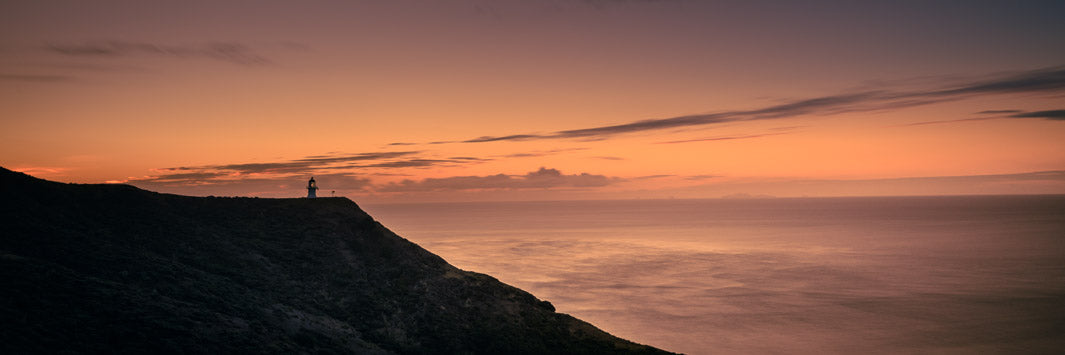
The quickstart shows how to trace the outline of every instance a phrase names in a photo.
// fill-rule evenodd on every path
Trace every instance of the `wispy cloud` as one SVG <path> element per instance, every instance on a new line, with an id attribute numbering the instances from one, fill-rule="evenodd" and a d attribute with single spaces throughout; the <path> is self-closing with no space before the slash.
<path id="1" fill-rule="evenodd" d="M 901 126 L 912 126 L 929 125 L 953 123 L 1002 119 L 1029 118 L 1040 118 L 1048 120 L 1059 121 L 1065 120 L 1065 110 L 1057 110 L 1035 111 L 1027 112 L 1019 110 L 990 110 L 978 112 L 977 114 L 994 114 L 991 116 L 986 116 L 956 119 L 918 122 L 906 124 Z"/>
<path id="2" fill-rule="evenodd" d="M 81 62 L 74 60 L 69 60 L 58 62 L 53 61 L 16 63 L 12 66 L 30 68 L 37 70 L 58 70 L 70 72 L 123 72 L 144 71 L 146 68 L 137 65 L 119 64 L 109 64 L 85 62 Z"/>
<path id="3" fill-rule="evenodd" d="M 998 119 L 1004 118 L 1005 117 L 996 116 L 992 117 L 978 117 L 972 118 L 954 119 L 948 120 L 926 121 L 910 123 L 899 125 L 900 126 L 913 126 L 934 125 L 943 124 L 964 122 L 977 121 L 982 121 Z"/>
<path id="4" fill-rule="evenodd" d="M 643 180 L 656 179 L 672 177 L 676 176 L 677 175 L 669 174 L 659 174 L 655 175 L 648 175 L 629 178 L 629 180 Z"/>
<path id="5" fill-rule="evenodd" d="M 517 158 L 536 157 L 540 157 L 559 154 L 571 152 L 588 150 L 590 148 L 580 147 L 574 148 L 565 148 L 546 150 L 542 150 L 501 155 L 496 157 L 509 158 Z"/>
<path id="6" fill-rule="evenodd" d="M 390 176 L 404 176 L 406 175 L 372 171 L 382 169 L 420 168 L 439 166 L 459 166 L 467 164 L 477 164 L 493 159 L 463 156 L 436 159 L 418 157 L 419 151 L 397 151 L 395 152 L 371 152 L 350 154 L 332 153 L 282 161 L 173 167 L 156 169 L 159 174 L 132 178 L 124 181 L 142 187 L 161 187 L 244 184 L 263 187 L 291 182 L 312 175 L 318 177 L 330 177 L 361 190 L 369 185 L 370 180 L 359 177 L 365 175 Z M 337 183 L 333 183 L 334 188 L 340 189 Z"/>
<path id="7" fill-rule="evenodd" d="M 487 159 L 464 157 L 443 159 L 428 159 L 420 158 L 392 161 L 369 164 L 352 165 L 352 167 L 383 168 L 398 168 L 421 167 L 444 166 L 452 166 L 477 162 L 489 161 L 491 159 Z"/>
<path id="8" fill-rule="evenodd" d="M 24 82 L 47 83 L 66 82 L 73 81 L 75 77 L 64 75 L 34 74 L 0 74 L 0 81 L 15 81 Z"/>
<path id="9" fill-rule="evenodd" d="M 580 148 L 564 148 L 485 157 L 470 156 L 426 157 L 424 151 L 409 151 L 346 153 L 335 152 L 280 161 L 171 167 L 156 169 L 157 174 L 132 178 L 122 181 L 146 188 L 183 188 L 193 186 L 219 185 L 234 186 L 246 181 L 248 186 L 267 188 L 271 184 L 281 186 L 311 176 L 332 176 L 343 181 L 359 181 L 352 184 L 360 189 L 385 192 L 478 189 L 516 189 L 564 187 L 573 188 L 596 187 L 614 183 L 620 179 L 591 174 L 566 175 L 554 169 L 542 169 L 523 175 L 458 176 L 373 184 L 366 176 L 394 177 L 409 176 L 404 169 L 456 167 L 483 163 L 500 159 L 550 155 L 588 149 Z M 298 187 L 288 186 L 290 190 Z"/>
<path id="10" fill-rule="evenodd" d="M 1049 171 L 1042 171 L 1021 173 L 1001 174 L 965 175 L 951 176 L 939 176 L 917 177 L 894 178 L 882 179 L 858 180 L 826 180 L 824 181 L 840 182 L 844 181 L 851 182 L 886 181 L 924 181 L 947 182 L 1002 182 L 1025 181 L 1058 181 L 1065 182 L 1065 170 L 1053 170 Z"/>
<path id="11" fill-rule="evenodd" d="M 11 170 L 31 175 L 45 175 L 56 174 L 64 172 L 70 169 L 67 168 L 59 167 L 28 166 L 24 166 L 12 168 Z"/>
<path id="12" fill-rule="evenodd" d="M 204 58 L 242 65 L 262 65 L 272 63 L 269 59 L 255 51 L 248 45 L 236 42 L 215 42 L 193 45 L 158 44 L 154 43 L 113 40 L 95 41 L 72 44 L 51 44 L 44 46 L 46 50 L 65 56 L 80 57 L 117 57 L 138 55 L 149 56 L 179 58 Z"/>
<path id="13" fill-rule="evenodd" d="M 934 91 L 909 93 L 909 96 L 948 96 L 980 94 L 1020 93 L 1029 92 L 1054 91 L 1065 89 L 1065 68 L 1056 67 L 1024 72 L 1008 76 L 976 81 L 950 88 L 946 88 Z"/>
<path id="14" fill-rule="evenodd" d="M 220 172 L 232 175 L 267 174 L 306 173 L 313 173 L 318 171 L 339 170 L 347 170 L 353 166 L 348 163 L 392 159 L 417 154 L 417 151 L 399 151 L 397 152 L 374 152 L 351 154 L 320 155 L 278 162 L 254 163 L 247 163 L 178 167 L 159 169 L 163 171 L 186 171 L 209 172 Z"/>
<path id="15" fill-rule="evenodd" d="M 202 183 L 206 183 L 220 177 L 227 176 L 227 174 L 216 172 L 195 172 L 193 173 L 183 173 L 165 174 L 140 178 L 131 179 L 130 182 L 143 182 L 166 183 L 195 184 Z"/>
<path id="16" fill-rule="evenodd" d="M 1015 118 L 1041 118 L 1049 120 L 1065 120 L 1065 110 L 1049 110 L 1045 111 L 1041 111 L 1027 112 L 1016 114 L 1009 116 Z"/>
<path id="17" fill-rule="evenodd" d="M 696 142 L 719 141 L 736 140 L 758 138 L 770 136 L 783 135 L 788 133 L 781 132 L 779 133 L 773 133 L 757 134 L 747 135 L 725 136 L 703 138 L 682 140 L 659 142 L 656 144 L 670 144 L 685 143 Z"/>
<path id="18" fill-rule="evenodd" d="M 1007 110 L 987 110 L 978 112 L 975 114 L 1007 114 L 1023 112 L 1022 110 L 1016 110 L 1011 109 Z"/>
<path id="19" fill-rule="evenodd" d="M 381 192 L 414 192 L 437 191 L 488 190 L 544 189 L 551 188 L 589 188 L 606 186 L 623 180 L 622 179 L 586 173 L 574 174 L 564 174 L 557 169 L 543 168 L 523 175 L 510 175 L 500 174 L 484 176 L 459 176 L 440 178 L 428 178 L 420 180 L 412 180 L 408 179 L 379 186 L 374 189 Z"/>
<path id="20" fill-rule="evenodd" d="M 683 176 L 677 177 L 689 181 L 693 185 L 676 187 L 666 187 L 658 192 L 698 198 L 729 196 L 733 197 L 739 193 L 747 193 L 754 196 L 767 195 L 783 197 L 848 196 L 911 196 L 993 194 L 1061 194 L 1065 189 L 1065 171 L 1059 170 L 1017 173 L 944 176 L 920 176 L 893 178 L 847 179 L 803 179 L 769 178 L 707 175 Z"/>
<path id="21" fill-rule="evenodd" d="M 315 164 L 337 163 L 344 162 L 364 161 L 371 160 L 389 159 L 412 155 L 420 152 L 416 151 L 398 151 L 396 152 L 378 152 L 362 153 L 346 155 L 327 155 L 311 156 L 304 158 L 295 160 L 292 162 L 305 162 Z"/>
<path id="22" fill-rule="evenodd" d="M 702 174 L 704 175 L 699 175 L 685 176 L 684 179 L 686 180 L 690 180 L 694 181 L 703 180 L 722 177 L 718 175 L 714 175 Z"/>
<path id="23" fill-rule="evenodd" d="M 546 138 L 546 136 L 537 135 L 533 134 L 518 134 L 514 135 L 503 136 L 499 137 L 485 136 L 462 141 L 464 143 L 478 143 L 483 142 L 506 141 L 518 141 L 534 139 Z"/>
<path id="24" fill-rule="evenodd" d="M 750 110 L 730 111 L 644 120 L 621 124 L 560 131 L 546 134 L 527 133 L 496 136 L 484 136 L 460 141 L 464 143 L 476 143 L 554 139 L 601 139 L 622 134 L 710 125 L 741 121 L 782 119 L 814 114 L 829 115 L 847 112 L 862 112 L 895 109 L 925 105 L 985 95 L 1058 92 L 1065 90 L 1065 66 L 1024 72 L 982 80 L 973 80 L 965 83 L 930 89 L 894 91 L 888 90 L 872 90 L 798 100 L 781 104 Z"/>
<path id="25" fill-rule="evenodd" d="M 458 176 L 418 179 L 406 179 L 397 182 L 375 183 L 365 176 L 405 176 L 404 174 L 384 173 L 355 173 L 349 172 L 320 173 L 313 174 L 320 186 L 333 190 L 350 192 L 357 191 L 392 193 L 488 190 L 569 189 L 591 189 L 625 181 L 619 178 L 587 173 L 565 174 L 556 169 L 541 168 L 523 175 L 500 174 L 480 176 Z M 164 174 L 134 178 L 114 182 L 130 184 L 151 190 L 170 191 L 203 195 L 209 194 L 222 195 L 274 195 L 285 192 L 300 191 L 308 175 L 300 174 L 238 176 L 220 171 L 197 171 Z M 180 169 L 197 169 L 193 168 L 175 168 Z"/>
<path id="26" fill-rule="evenodd" d="M 855 180 L 815 180 L 795 181 L 794 184 L 801 186 L 814 195 L 825 194 L 860 195 L 875 191 L 882 195 L 924 195 L 947 194 L 986 194 L 993 193 L 1002 194 L 1060 193 L 1065 180 L 1065 171 L 1058 170 L 1018 173 L 947 176 L 930 176 L 895 178 Z"/>

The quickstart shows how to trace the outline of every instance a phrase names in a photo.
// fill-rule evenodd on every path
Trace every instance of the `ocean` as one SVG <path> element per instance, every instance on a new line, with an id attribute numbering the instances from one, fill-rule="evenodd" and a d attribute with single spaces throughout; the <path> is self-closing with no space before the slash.
<path id="1" fill-rule="evenodd" d="M 571 314 L 617 336 L 672 351 L 693 354 L 728 353 L 760 354 L 785 353 L 1059 353 L 1065 349 L 1065 195 L 1047 196 L 980 196 L 582 201 L 445 203 L 368 205 L 363 208 L 396 233 L 428 249 L 459 268 L 488 274 L 551 302 L 559 312 Z"/>

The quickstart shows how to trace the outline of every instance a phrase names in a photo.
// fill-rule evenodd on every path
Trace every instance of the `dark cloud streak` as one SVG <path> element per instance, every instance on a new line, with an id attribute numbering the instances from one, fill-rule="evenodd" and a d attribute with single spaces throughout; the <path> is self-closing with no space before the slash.
<path id="1" fill-rule="evenodd" d="M 504 141 L 517 141 L 534 139 L 541 138 L 545 138 L 542 136 L 531 134 L 519 134 L 517 135 L 513 135 L 498 137 L 482 136 L 482 137 L 461 141 L 464 143 L 477 143 L 481 142 Z M 446 143 L 448 142 L 434 142 L 430 144 L 439 144 Z"/>
<path id="2" fill-rule="evenodd" d="M 147 55 L 177 58 L 207 58 L 242 65 L 262 65 L 272 63 L 269 59 L 257 53 L 248 46 L 240 43 L 232 42 L 214 42 L 197 45 L 167 45 L 142 42 L 111 40 L 109 41 L 96 41 L 77 44 L 52 44 L 45 46 L 46 50 L 62 55 L 76 57 L 118 57 L 136 55 Z"/>
<path id="3" fill-rule="evenodd" d="M 674 177 L 677 175 L 669 174 L 659 174 L 655 175 L 648 175 L 629 178 L 631 180 L 641 180 L 656 179 L 672 177 Z"/>
<path id="4" fill-rule="evenodd" d="M 35 74 L 0 74 L 0 81 L 14 81 L 25 82 L 46 83 L 69 82 L 74 80 L 73 76 L 59 75 Z"/>
<path id="5" fill-rule="evenodd" d="M 997 113 L 1001 114 L 1006 113 L 1014 113 L 1011 115 L 1002 115 L 957 119 L 919 122 L 902 125 L 903 126 L 914 126 L 963 122 L 991 120 L 999 119 L 1020 118 L 1039 118 L 1056 121 L 1065 121 L 1065 110 L 1051 110 L 1026 112 L 1018 110 L 990 110 L 978 112 L 977 114 L 982 114 Z"/>
<path id="6" fill-rule="evenodd" d="M 699 126 L 741 121 L 780 119 L 812 114 L 828 115 L 849 112 L 864 112 L 904 108 L 957 100 L 981 95 L 1053 92 L 1065 90 L 1065 67 L 1035 70 L 997 78 L 977 81 L 931 90 L 899 91 L 867 91 L 800 100 L 753 110 L 733 111 L 645 120 L 622 124 L 560 131 L 548 134 L 514 134 L 502 136 L 485 136 L 462 141 L 464 143 L 476 143 L 510 141 L 522 141 L 542 139 L 604 139 L 614 135 Z"/>
<path id="7" fill-rule="evenodd" d="M 311 156 L 294 160 L 294 162 L 323 163 L 332 163 L 358 161 L 373 160 L 388 159 L 411 155 L 413 154 L 420 153 L 417 151 L 402 151 L 398 152 L 384 152 L 364 153 L 342 156 Z"/>
<path id="8" fill-rule="evenodd" d="M 132 182 L 154 182 L 165 183 L 169 182 L 174 183 L 185 183 L 204 182 L 212 180 L 219 177 L 225 176 L 226 174 L 214 172 L 197 172 L 195 173 L 183 173 L 167 174 L 137 179 L 129 180 Z"/>
<path id="9" fill-rule="evenodd" d="M 975 114 L 1006 114 L 1017 113 L 1024 112 L 1021 110 L 1014 110 L 1010 109 L 1012 110 L 987 110 L 978 112 Z"/>
<path id="10" fill-rule="evenodd" d="M 994 116 L 996 117 L 982 117 L 959 119 L 946 120 L 932 121 L 927 121 L 911 123 L 900 125 L 898 126 L 914 126 L 931 125 L 952 123 L 989 120 L 1000 119 L 1004 117 Z"/>
<path id="11" fill-rule="evenodd" d="M 267 181 L 278 182 L 291 180 L 292 175 L 337 176 L 352 176 L 354 170 L 366 168 L 382 169 L 393 168 L 422 168 L 436 166 L 457 166 L 493 160 L 489 158 L 467 157 L 462 156 L 443 159 L 433 159 L 414 157 L 421 151 L 398 151 L 396 152 L 372 152 L 352 154 L 331 153 L 324 155 L 315 155 L 302 158 L 276 162 L 230 164 L 175 167 L 160 169 L 161 175 L 133 179 L 129 181 L 140 184 L 147 184 L 181 186 L 221 184 L 229 184 L 242 180 L 263 182 Z"/>
<path id="12" fill-rule="evenodd" d="M 578 147 L 576 148 L 564 148 L 548 150 L 537 151 L 518 153 L 509 154 L 505 155 L 499 155 L 496 157 L 513 158 L 539 157 L 558 154 L 570 152 L 587 150 L 590 148 Z"/>
<path id="13" fill-rule="evenodd" d="M 246 163 L 166 168 L 160 170 L 168 171 L 224 172 L 237 175 L 260 174 L 277 174 L 310 173 L 322 171 L 349 169 L 352 167 L 342 163 L 360 162 L 390 159 L 407 156 L 420 153 L 416 151 L 402 151 L 398 152 L 376 152 L 352 154 L 324 155 L 310 156 L 303 158 L 280 162 L 254 163 Z"/>
<path id="14" fill-rule="evenodd" d="M 1010 117 L 1017 118 L 1041 118 L 1049 120 L 1055 120 L 1060 121 L 1065 120 L 1065 110 L 1049 110 L 1045 111 L 1040 111 L 1028 112 L 1011 115 Z"/>
<path id="15" fill-rule="evenodd" d="M 780 135 L 789 134 L 784 132 L 777 133 L 755 134 L 751 135 L 731 136 L 715 137 L 694 139 L 682 140 L 659 142 L 656 144 L 671 144 L 686 143 L 695 142 L 718 141 L 737 140 L 757 138 Z"/>
<path id="16" fill-rule="evenodd" d="M 419 167 L 427 167 L 441 165 L 445 165 L 466 162 L 461 160 L 441 159 L 408 159 L 410 160 L 405 160 L 385 162 L 363 165 L 352 165 L 353 167 L 372 168 L 396 168 Z"/>
<path id="17" fill-rule="evenodd" d="M 923 92 L 913 93 L 913 95 L 926 96 L 952 96 L 961 95 L 1015 93 L 1046 91 L 1055 91 L 1065 89 L 1065 68 L 1059 67 L 1026 72 L 1007 77 L 981 81 L 968 84 L 955 88 L 929 92 Z"/>

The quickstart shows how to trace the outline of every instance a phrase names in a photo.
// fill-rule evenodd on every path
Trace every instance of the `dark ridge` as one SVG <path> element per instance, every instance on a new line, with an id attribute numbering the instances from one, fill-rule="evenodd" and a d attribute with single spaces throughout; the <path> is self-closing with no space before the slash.
<path id="1" fill-rule="evenodd" d="M 193 197 L 156 193 L 125 185 L 59 184 L 0 168 L 0 212 L 3 229 L 0 245 L 0 353 L 419 353 L 552 354 L 667 353 L 617 338 L 567 314 L 555 313 L 553 305 L 486 275 L 457 269 L 441 258 L 392 233 L 346 198 L 284 199 Z"/>

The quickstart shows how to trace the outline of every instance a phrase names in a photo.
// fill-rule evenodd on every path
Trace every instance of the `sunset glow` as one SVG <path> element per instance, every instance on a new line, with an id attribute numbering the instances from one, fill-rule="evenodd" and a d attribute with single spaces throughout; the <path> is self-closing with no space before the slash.
<path id="1" fill-rule="evenodd" d="M 0 0 L 0 272 L 1 354 L 71 353 L 650 354 L 1048 354 L 1065 350 L 1065 19 L 1063 0 L 803 0 L 79 0 Z"/>
<path id="2" fill-rule="evenodd" d="M 127 183 L 150 190 L 195 195 L 299 197 L 306 180 L 314 175 L 326 196 L 333 192 L 362 202 L 657 198 L 695 198 L 733 196 L 820 196 L 1065 193 L 1065 26 L 1062 2 L 818 2 L 814 3 L 663 1 L 455 1 L 364 2 L 62 1 L 4 2 L 0 7 L 0 146 L 2 166 L 51 180 L 86 183 Z"/>

